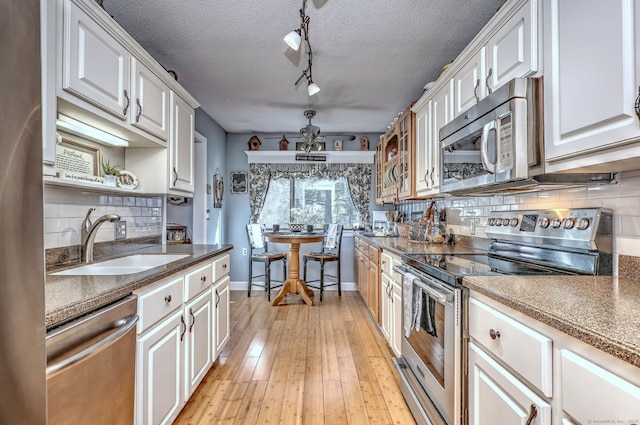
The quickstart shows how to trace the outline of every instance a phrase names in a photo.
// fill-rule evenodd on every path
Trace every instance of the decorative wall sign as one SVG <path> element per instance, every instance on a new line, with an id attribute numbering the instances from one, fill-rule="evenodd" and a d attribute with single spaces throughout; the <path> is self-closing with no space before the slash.
<path id="1" fill-rule="evenodd" d="M 248 172 L 231 172 L 231 194 L 244 194 L 248 192 Z"/>
<path id="2" fill-rule="evenodd" d="M 63 138 L 61 142 L 56 144 L 56 169 L 69 175 L 99 176 L 100 157 L 100 153 L 99 149 L 77 143 Z"/>
<path id="3" fill-rule="evenodd" d="M 213 208 L 222 208 L 222 203 L 224 188 L 223 178 L 218 169 L 216 169 L 216 172 L 213 177 L 214 193 L 214 199 Z"/>

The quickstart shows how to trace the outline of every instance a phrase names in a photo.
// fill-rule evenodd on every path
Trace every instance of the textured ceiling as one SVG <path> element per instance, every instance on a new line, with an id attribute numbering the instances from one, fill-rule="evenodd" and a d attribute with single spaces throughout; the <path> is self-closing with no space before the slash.
<path id="1" fill-rule="evenodd" d="M 317 114 L 313 121 L 325 133 L 346 133 L 383 132 L 396 115 L 420 97 L 427 82 L 435 80 L 443 65 L 452 61 L 491 18 L 503 0 L 308 0 L 306 12 L 310 19 L 309 38 L 313 51 L 313 80 L 322 88 L 319 94 L 308 97 L 305 82 L 295 88 L 294 83 L 308 64 L 306 52 L 290 50 L 283 41 L 284 34 L 299 27 L 299 11 L 303 0 L 104 0 L 105 10 L 162 65 L 177 72 L 181 84 L 200 102 L 203 109 L 229 133 L 274 132 L 296 132 L 307 123 L 303 110 L 315 109 Z"/>

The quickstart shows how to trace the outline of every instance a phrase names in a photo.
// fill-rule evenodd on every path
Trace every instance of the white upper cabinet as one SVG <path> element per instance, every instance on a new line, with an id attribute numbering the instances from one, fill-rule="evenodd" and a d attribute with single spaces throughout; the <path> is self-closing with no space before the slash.
<path id="1" fill-rule="evenodd" d="M 131 57 L 131 92 L 132 110 L 129 116 L 129 122 L 133 125 L 146 131 L 166 142 L 169 137 L 169 110 L 170 90 L 168 86 L 163 82 L 150 70 L 136 58 Z"/>
<path id="2" fill-rule="evenodd" d="M 430 110 L 430 102 L 428 102 L 415 111 L 416 134 L 415 167 L 415 172 L 416 192 L 417 196 L 421 196 L 427 193 L 432 187 L 432 182 L 429 177 L 431 172 L 431 153 L 426 141 L 426 136 L 429 130 Z"/>
<path id="3" fill-rule="evenodd" d="M 129 53 L 125 48 L 97 23 L 88 16 L 74 3 L 70 0 L 65 0 L 62 81 L 62 89 L 71 93 L 89 102 L 116 117 L 124 120 L 128 113 L 131 105 L 131 99 L 129 89 Z"/>
<path id="4" fill-rule="evenodd" d="M 633 0 L 612 0 L 608 1 L 588 0 L 549 0 L 545 6 L 545 19 L 544 38 L 545 62 L 552 66 L 545 66 L 544 94 L 545 100 L 545 144 L 547 167 L 549 171 L 578 170 L 587 167 L 594 171 L 615 171 L 638 168 L 640 126 L 634 105 L 639 94 L 640 76 L 640 34 L 638 25 L 640 13 L 638 2 Z"/>
<path id="5" fill-rule="evenodd" d="M 456 117 L 467 110 L 484 97 L 513 79 L 530 76 L 540 71 L 539 60 L 539 35 L 538 0 L 532 0 L 515 4 L 509 10 L 505 10 L 505 15 L 497 25 L 488 25 L 483 32 L 490 29 L 494 32 L 486 42 L 470 50 L 470 54 L 461 55 L 460 62 L 465 63 L 454 71 L 454 113 Z"/>
<path id="6" fill-rule="evenodd" d="M 194 190 L 194 124 L 194 109 L 178 96 L 172 93 L 171 106 L 172 104 L 171 117 L 170 166 L 170 170 L 171 176 L 169 185 L 170 189 L 181 190 L 191 192 Z"/>
<path id="7" fill-rule="evenodd" d="M 454 94 L 455 98 L 454 105 L 454 113 L 456 117 L 467 110 L 481 99 L 485 97 L 487 92 L 486 77 L 486 52 L 487 48 L 484 45 L 453 77 L 454 83 Z"/>
<path id="8" fill-rule="evenodd" d="M 490 39 L 487 45 L 487 73 L 485 79 L 486 88 L 488 93 L 502 86 L 513 78 L 526 77 L 538 71 L 538 0 L 529 0 L 516 11 L 498 30 Z"/>

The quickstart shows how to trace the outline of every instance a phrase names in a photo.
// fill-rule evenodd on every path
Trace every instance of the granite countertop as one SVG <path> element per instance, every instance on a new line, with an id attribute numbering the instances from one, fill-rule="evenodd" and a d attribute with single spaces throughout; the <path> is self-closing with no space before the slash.
<path id="1" fill-rule="evenodd" d="M 531 276 L 500 276 L 478 277 L 464 277 L 463 284 L 467 287 L 588 344 L 640 368 L 640 324 L 638 309 L 640 305 L 640 281 L 632 279 L 607 276 L 555 276 L 551 277 Z"/>
<path id="2" fill-rule="evenodd" d="M 232 249 L 233 245 L 195 245 L 181 244 L 164 246 L 159 245 L 130 252 L 123 255 L 136 254 L 156 254 L 160 253 L 175 254 L 189 254 L 189 256 L 165 265 L 153 268 L 143 272 L 126 275 L 110 276 L 72 276 L 56 276 L 48 273 L 55 272 L 81 265 L 76 264 L 48 269 L 45 284 L 45 326 L 49 328 L 73 318 L 87 313 L 131 293 L 132 291 L 187 268 L 198 262 L 214 257 Z M 110 258 L 98 259 L 105 260 Z"/>
<path id="3" fill-rule="evenodd" d="M 475 246 L 471 243 L 441 244 L 432 244 L 421 242 L 411 241 L 403 237 L 397 237 L 367 236 L 362 232 L 355 232 L 355 236 L 362 239 L 368 243 L 379 248 L 391 251 L 397 255 L 410 254 L 453 254 L 474 253 L 487 250 L 487 246 Z"/>

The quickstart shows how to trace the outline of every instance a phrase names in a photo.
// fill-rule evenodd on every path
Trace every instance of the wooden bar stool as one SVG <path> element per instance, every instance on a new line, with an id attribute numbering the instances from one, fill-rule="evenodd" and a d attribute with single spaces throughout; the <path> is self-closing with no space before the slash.
<path id="1" fill-rule="evenodd" d="M 329 286 L 338 286 L 338 295 L 341 296 L 341 273 L 340 262 L 341 240 L 343 229 L 343 225 L 335 224 L 328 224 L 321 252 L 312 252 L 304 254 L 303 258 L 304 266 L 304 279 L 308 287 L 319 290 L 320 298 L 322 302 L 324 287 Z M 307 265 L 308 261 L 320 262 L 320 274 L 319 279 L 312 280 L 308 280 L 307 271 Z M 334 275 L 325 272 L 325 263 L 337 262 L 337 273 Z M 336 279 L 334 283 L 325 283 L 325 277 Z M 319 282 L 319 286 L 314 286 L 313 282 Z"/>
<path id="2" fill-rule="evenodd" d="M 267 293 L 268 302 L 270 301 L 271 289 L 275 289 L 282 286 L 287 275 L 286 272 L 287 256 L 287 252 L 269 252 L 267 243 L 264 239 L 262 228 L 259 224 L 248 224 L 246 228 L 250 249 L 248 288 L 248 297 L 250 297 L 252 286 L 256 286 L 263 287 Z M 282 261 L 283 275 L 283 280 L 277 280 L 271 279 L 271 264 L 278 261 Z M 265 270 L 264 274 L 253 275 L 253 263 L 256 262 L 264 264 Z M 259 283 L 254 283 L 253 280 L 260 277 L 264 277 L 265 281 L 264 285 Z M 280 284 L 272 285 L 273 282 Z"/>

